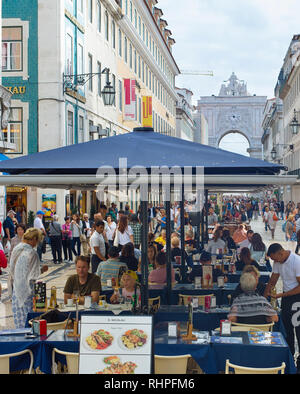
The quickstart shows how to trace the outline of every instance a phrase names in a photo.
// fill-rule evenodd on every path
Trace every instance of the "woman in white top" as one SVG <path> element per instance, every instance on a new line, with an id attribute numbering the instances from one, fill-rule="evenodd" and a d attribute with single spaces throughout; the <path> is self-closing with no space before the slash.
<path id="1" fill-rule="evenodd" d="M 277 221 L 279 220 L 276 213 L 274 209 L 274 207 L 271 207 L 269 212 L 268 213 L 267 220 L 268 218 L 268 224 L 272 235 L 272 239 L 274 239 L 275 229 L 276 229 Z"/>
<path id="2" fill-rule="evenodd" d="M 120 251 L 121 250 L 123 245 L 132 242 L 130 243 L 134 244 L 134 240 L 133 233 L 132 229 L 130 225 L 128 225 L 128 219 L 126 215 L 122 215 L 120 218 L 117 228 L 115 232 L 114 242 L 114 246 L 118 247 Z"/>
<path id="3" fill-rule="evenodd" d="M 211 241 L 209 241 L 207 251 L 208 252 L 212 254 L 224 254 L 225 249 L 226 245 L 224 241 L 222 240 L 223 230 L 218 228 L 215 232 Z M 221 248 L 221 253 L 219 253 L 219 251 Z"/>
<path id="4" fill-rule="evenodd" d="M 112 219 L 111 215 L 108 215 L 107 218 L 107 224 L 106 233 L 108 241 L 110 246 L 113 246 L 113 242 L 115 231 L 117 226 L 116 224 Z"/>

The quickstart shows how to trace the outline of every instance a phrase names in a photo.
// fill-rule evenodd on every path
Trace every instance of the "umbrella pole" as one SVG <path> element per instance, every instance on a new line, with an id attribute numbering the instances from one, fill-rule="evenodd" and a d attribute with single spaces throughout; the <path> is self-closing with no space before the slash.
<path id="1" fill-rule="evenodd" d="M 166 217 L 166 253 L 167 267 L 166 266 L 167 273 L 167 304 L 170 305 L 171 303 L 172 280 L 171 263 L 171 231 L 170 210 L 170 201 L 166 201 L 165 203 Z"/>
<path id="2" fill-rule="evenodd" d="M 148 300 L 149 296 L 148 291 L 148 201 L 144 201 L 145 197 L 145 193 L 141 193 L 141 215 L 142 229 L 141 244 L 142 248 L 141 255 L 141 272 L 142 276 L 141 291 L 141 299 L 142 313 L 148 313 Z"/>
<path id="3" fill-rule="evenodd" d="M 208 189 L 205 189 L 205 241 L 207 244 L 209 240 L 208 229 Z"/>
<path id="4" fill-rule="evenodd" d="M 181 245 L 181 282 L 184 283 L 185 281 L 185 239 L 184 226 L 185 222 L 184 209 L 184 184 L 182 184 L 181 198 L 180 205 L 180 225 Z"/>

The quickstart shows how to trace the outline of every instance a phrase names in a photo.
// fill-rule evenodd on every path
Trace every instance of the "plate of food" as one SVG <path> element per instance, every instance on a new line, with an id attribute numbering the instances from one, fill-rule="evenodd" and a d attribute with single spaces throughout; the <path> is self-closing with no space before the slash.
<path id="1" fill-rule="evenodd" d="M 85 338 L 84 343 L 86 348 L 90 350 L 95 350 L 95 351 L 108 349 L 107 348 L 112 344 L 114 338 L 109 332 L 102 329 L 100 329 L 92 332 L 89 336 Z"/>
<path id="2" fill-rule="evenodd" d="M 103 370 L 96 372 L 96 374 L 134 374 L 137 367 L 137 366 L 138 365 L 131 361 L 127 361 L 123 363 L 119 357 L 117 356 L 108 356 L 103 359 L 103 361 L 106 365 Z"/>
<path id="3" fill-rule="evenodd" d="M 130 329 L 132 330 L 127 330 L 120 338 L 120 345 L 126 350 L 137 350 L 143 348 L 143 347 L 147 342 L 148 337 L 146 333 L 142 330 L 138 329 Z"/>

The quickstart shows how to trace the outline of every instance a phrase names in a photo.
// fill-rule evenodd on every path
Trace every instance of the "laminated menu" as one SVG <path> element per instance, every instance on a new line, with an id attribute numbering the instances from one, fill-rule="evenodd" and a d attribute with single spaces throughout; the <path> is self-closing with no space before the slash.
<path id="1" fill-rule="evenodd" d="M 285 344 L 282 335 L 280 332 L 265 332 L 251 331 L 249 332 L 248 333 L 249 342 L 250 344 L 261 345 L 265 345 L 284 346 Z"/>
<path id="2" fill-rule="evenodd" d="M 150 374 L 152 367 L 152 316 L 120 316 L 118 317 L 98 315 L 83 315 L 81 321 L 80 351 L 79 362 L 79 374 Z"/>
<path id="3" fill-rule="evenodd" d="M 211 343 L 229 344 L 243 344 L 243 338 L 241 337 L 229 337 L 219 336 L 214 335 L 212 336 L 211 337 Z"/>

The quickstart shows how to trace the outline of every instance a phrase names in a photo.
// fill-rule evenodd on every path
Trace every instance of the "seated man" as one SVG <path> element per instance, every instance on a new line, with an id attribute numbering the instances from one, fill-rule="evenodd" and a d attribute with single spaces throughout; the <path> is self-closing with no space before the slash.
<path id="1" fill-rule="evenodd" d="M 200 262 L 202 265 L 194 265 L 194 266 L 188 277 L 189 282 L 194 282 L 196 276 L 197 277 L 202 277 L 203 275 L 202 266 L 203 265 L 211 265 L 211 255 L 209 252 L 203 251 L 200 257 Z M 223 276 L 224 278 L 224 282 L 227 282 L 227 278 L 223 272 L 219 269 L 214 267 L 213 272 L 213 283 L 216 283 L 219 276 Z"/>
<path id="2" fill-rule="evenodd" d="M 77 274 L 70 276 L 67 281 L 64 288 L 64 303 L 67 305 L 68 299 L 75 298 L 79 295 L 79 304 L 83 305 L 85 296 L 92 296 L 92 303 L 97 303 L 98 305 L 101 288 L 100 278 L 96 275 L 92 273 L 89 273 L 90 261 L 89 257 L 83 256 L 77 256 L 75 261 L 75 265 Z"/>
<path id="3" fill-rule="evenodd" d="M 119 251 L 118 247 L 113 246 L 108 250 L 108 254 L 109 258 L 105 261 L 101 262 L 98 267 L 96 274 L 100 277 L 101 283 L 101 288 L 105 289 L 106 287 L 107 289 L 107 281 L 112 279 L 113 277 L 117 281 L 119 278 L 120 269 L 122 268 L 125 271 L 129 270 L 128 269 L 127 264 L 123 262 L 120 261 L 119 255 Z"/>

